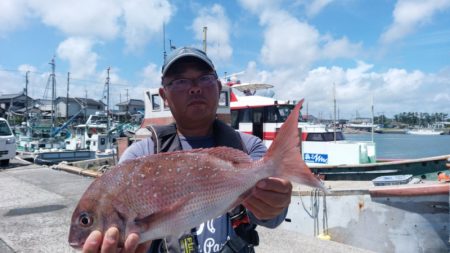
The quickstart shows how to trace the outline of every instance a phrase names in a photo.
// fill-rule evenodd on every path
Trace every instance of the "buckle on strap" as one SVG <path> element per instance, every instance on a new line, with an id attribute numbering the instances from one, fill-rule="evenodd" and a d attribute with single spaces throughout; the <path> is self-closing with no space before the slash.
<path id="1" fill-rule="evenodd" d="M 241 251 L 244 247 L 248 247 L 249 246 L 244 240 L 237 236 L 236 237 L 232 237 L 232 238 L 228 240 L 222 248 L 220 252 L 221 253 L 237 253 Z"/>

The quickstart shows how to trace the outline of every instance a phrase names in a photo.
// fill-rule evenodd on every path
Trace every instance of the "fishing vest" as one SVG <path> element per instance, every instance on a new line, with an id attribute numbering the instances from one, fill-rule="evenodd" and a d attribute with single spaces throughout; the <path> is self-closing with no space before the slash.
<path id="1" fill-rule="evenodd" d="M 249 222 L 249 220 L 246 209 L 241 205 L 240 205 L 228 213 L 235 232 L 238 236 L 231 237 L 222 248 L 221 253 L 234 253 L 239 252 L 245 248 L 247 253 L 254 252 L 253 246 L 257 246 L 259 243 L 259 237 L 256 230 L 256 225 Z M 178 136 L 175 123 L 167 125 L 150 125 L 146 127 L 150 132 L 152 140 L 154 144 L 154 153 L 167 152 L 182 150 L 181 143 Z M 239 133 L 229 126 L 221 121 L 216 119 L 213 124 L 213 134 L 214 144 L 216 147 L 223 146 L 239 149 L 248 154 L 248 151 L 245 146 Z M 162 239 L 153 241 L 149 252 L 154 253 L 165 252 L 165 249 L 169 248 Z M 193 251 L 184 250 L 182 245 L 194 240 L 193 236 L 188 235 L 181 238 L 181 240 L 189 241 L 187 242 L 180 242 L 182 252 L 197 252 L 196 249 Z"/>

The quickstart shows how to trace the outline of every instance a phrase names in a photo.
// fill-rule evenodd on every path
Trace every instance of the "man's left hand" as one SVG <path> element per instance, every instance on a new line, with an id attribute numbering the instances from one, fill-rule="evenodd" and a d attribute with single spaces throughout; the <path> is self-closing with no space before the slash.
<path id="1" fill-rule="evenodd" d="M 246 208 L 255 215 L 255 217 L 261 220 L 266 220 L 271 219 L 279 215 L 283 210 L 289 206 L 291 200 L 292 186 L 291 182 L 288 180 L 274 177 L 270 177 L 259 181 L 256 185 L 252 190 L 251 195 L 242 203 Z"/>

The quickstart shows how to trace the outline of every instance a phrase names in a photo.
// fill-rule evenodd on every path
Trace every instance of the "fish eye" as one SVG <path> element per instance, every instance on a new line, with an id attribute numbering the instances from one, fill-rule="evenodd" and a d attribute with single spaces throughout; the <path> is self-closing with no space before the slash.
<path id="1" fill-rule="evenodd" d="M 82 213 L 79 218 L 79 224 L 84 227 L 88 227 L 92 225 L 93 221 L 93 219 L 90 215 L 86 213 Z"/>

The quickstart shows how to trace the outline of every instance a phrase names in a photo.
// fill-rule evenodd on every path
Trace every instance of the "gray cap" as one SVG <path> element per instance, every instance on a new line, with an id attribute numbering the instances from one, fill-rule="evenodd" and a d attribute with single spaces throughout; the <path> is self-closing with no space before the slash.
<path id="1" fill-rule="evenodd" d="M 206 54 L 205 52 L 196 48 L 190 47 L 183 47 L 175 50 L 170 53 L 166 58 L 162 67 L 162 76 L 164 76 L 169 68 L 178 60 L 184 57 L 195 57 L 201 60 L 207 64 L 212 70 L 216 70 L 212 62 Z"/>

